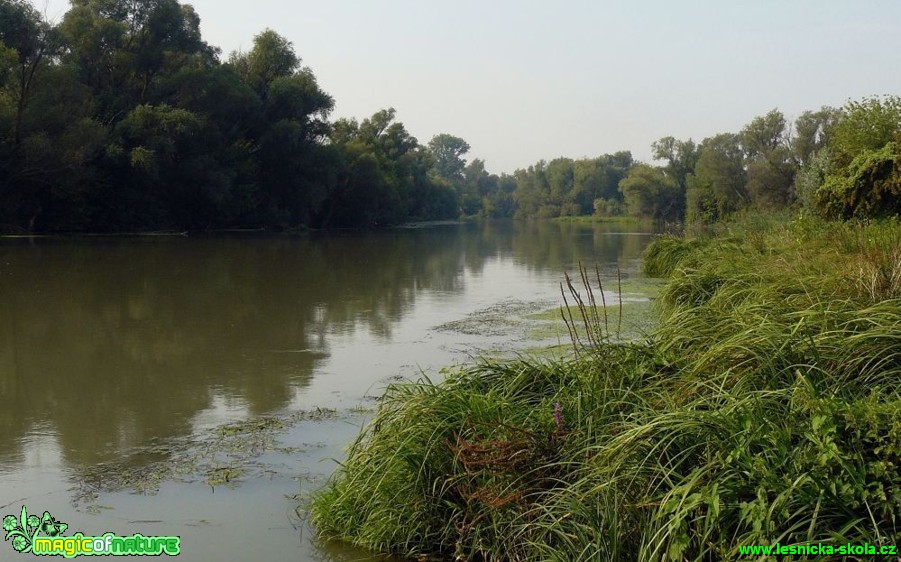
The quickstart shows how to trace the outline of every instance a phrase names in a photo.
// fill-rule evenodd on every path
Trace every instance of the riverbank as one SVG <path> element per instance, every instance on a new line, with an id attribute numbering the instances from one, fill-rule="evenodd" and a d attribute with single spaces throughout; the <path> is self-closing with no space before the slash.
<path id="1" fill-rule="evenodd" d="M 705 560 L 738 558 L 739 546 L 776 543 L 891 544 L 897 536 L 897 515 L 901 510 L 901 395 L 901 226 L 897 221 L 867 224 L 827 223 L 803 217 L 789 220 L 757 218 L 718 227 L 716 236 L 693 239 L 661 238 L 648 249 L 646 270 L 670 277 L 659 298 L 661 325 L 647 340 L 615 342 L 601 318 L 588 311 L 586 318 L 599 344 L 582 348 L 577 358 L 484 363 L 455 370 L 443 383 L 403 383 L 390 388 L 329 487 L 312 502 L 313 520 L 321 536 L 413 557 L 509 560 Z"/>

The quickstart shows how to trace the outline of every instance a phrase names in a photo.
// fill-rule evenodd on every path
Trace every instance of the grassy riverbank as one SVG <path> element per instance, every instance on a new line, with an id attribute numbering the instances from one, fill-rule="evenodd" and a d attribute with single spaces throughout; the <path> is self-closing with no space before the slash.
<path id="1" fill-rule="evenodd" d="M 655 226 L 655 221 L 651 219 L 627 216 L 574 215 L 576 216 L 563 216 L 550 219 L 555 222 L 567 224 L 614 224 L 632 227 L 651 227 Z"/>
<path id="2" fill-rule="evenodd" d="M 311 513 L 321 535 L 384 551 L 439 559 L 500 560 L 736 560 L 739 546 L 772 543 L 893 544 L 901 534 L 901 278 L 901 225 L 897 222 L 852 225 L 798 218 L 791 220 L 757 219 L 719 227 L 716 236 L 692 239 L 661 238 L 648 249 L 646 269 L 670 277 L 660 296 L 661 325 L 645 340 L 624 344 L 607 339 L 602 318 L 592 322 L 601 343 L 568 360 L 485 363 L 451 373 L 443 383 L 400 384 L 387 391 L 375 416 L 326 490 L 315 498 Z"/>

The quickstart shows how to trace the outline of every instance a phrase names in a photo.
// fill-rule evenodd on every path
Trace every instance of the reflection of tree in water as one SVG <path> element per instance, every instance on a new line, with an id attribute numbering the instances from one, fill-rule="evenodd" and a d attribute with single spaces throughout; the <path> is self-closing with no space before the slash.
<path id="1" fill-rule="evenodd" d="M 268 359 L 258 351 L 281 342 L 303 348 L 306 340 L 302 322 L 294 322 L 290 315 L 301 310 L 278 305 L 260 287 L 241 279 L 240 265 L 226 252 L 199 241 L 140 242 L 105 241 L 92 243 L 42 242 L 32 247 L 8 246 L 3 249 L 3 263 L 10 264 L 3 274 L 0 350 L 4 396 L 15 397 L 6 415 L 51 423 L 58 434 L 65 458 L 78 463 L 91 463 L 112 457 L 126 448 L 148 444 L 151 439 L 188 433 L 192 415 L 210 406 L 215 391 L 242 397 L 253 411 L 270 410 L 289 400 L 292 386 L 307 384 L 317 356 L 307 353 Z M 10 442 L 0 445 L 5 452 Z"/>
<path id="2" fill-rule="evenodd" d="M 338 332 L 351 332 L 359 325 L 366 326 L 375 336 L 390 340 L 392 326 L 414 305 L 416 294 L 421 291 L 458 292 L 462 290 L 462 269 L 459 260 L 464 236 L 457 228 L 434 228 L 432 229 L 398 230 L 364 234 L 358 233 L 341 236 L 329 236 L 310 241 L 308 250 L 304 255 L 307 270 L 305 281 L 318 300 L 321 325 Z"/>
<path id="3" fill-rule="evenodd" d="M 308 385 L 316 366 L 327 352 L 327 333 L 363 324 L 384 337 L 412 304 L 417 289 L 455 290 L 460 277 L 453 234 L 446 231 L 439 238 L 382 234 L 327 238 L 124 240 L 5 242 L 0 249 L 0 421 L 0 454 L 9 463 L 21 458 L 21 437 L 40 423 L 49 423 L 57 433 L 67 461 L 88 464 L 117 457 L 123 450 L 189 432 L 192 416 L 211 406 L 215 393 L 245 401 L 252 413 L 270 412 L 286 405 L 296 388 Z"/>
<path id="4" fill-rule="evenodd" d="M 634 227 L 608 223 L 560 223 L 547 221 L 498 222 L 490 223 L 480 230 L 479 235 L 467 238 L 470 246 L 477 246 L 477 251 L 468 251 L 466 255 L 483 258 L 498 253 L 510 256 L 520 265 L 531 271 L 560 271 L 577 263 L 598 264 L 609 272 L 618 264 L 637 259 L 651 240 L 651 236 L 630 234 L 644 231 Z M 466 262 L 475 270 L 477 264 Z"/>
<path id="5" fill-rule="evenodd" d="M 5 241 L 0 246 L 0 407 L 0 455 L 6 462 L 21 462 L 23 436 L 40 424 L 48 424 L 57 432 L 66 462 L 86 465 L 116 458 L 126 449 L 189 433 L 193 416 L 212 405 L 215 394 L 238 399 L 256 414 L 284 408 L 297 388 L 307 386 L 327 351 L 329 334 L 366 329 L 381 339 L 390 339 L 393 326 L 411 309 L 421 291 L 461 292 L 465 268 L 478 275 L 488 259 L 510 256 L 532 269 L 562 269 L 562 264 L 637 256 L 647 241 L 634 237 L 575 234 L 558 225 L 543 223 L 500 223 L 299 238 L 128 239 Z"/>

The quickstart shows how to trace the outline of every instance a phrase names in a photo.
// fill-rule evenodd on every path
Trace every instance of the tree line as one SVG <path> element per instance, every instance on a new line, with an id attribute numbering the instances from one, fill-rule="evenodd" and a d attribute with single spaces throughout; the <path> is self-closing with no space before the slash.
<path id="1" fill-rule="evenodd" d="M 351 119 L 328 120 L 334 103 L 296 53 L 291 42 L 270 29 L 257 34 L 249 51 L 231 53 L 224 62 L 220 51 L 201 39 L 199 17 L 192 7 L 173 0 L 74 0 L 59 24 L 49 25 L 27 0 L 0 0 L 0 229 L 7 232 L 60 231 L 122 231 L 164 229 L 271 228 L 370 226 L 412 220 L 459 217 L 463 196 L 465 140 L 440 134 L 425 146 L 409 133 L 390 108 L 359 121 Z M 472 164 L 466 171 L 484 183 Z"/>
<path id="2" fill-rule="evenodd" d="M 659 166 L 636 164 L 619 186 L 628 212 L 634 215 L 662 219 L 711 222 L 748 208 L 766 211 L 790 207 L 802 207 L 829 218 L 842 219 L 893 216 L 901 212 L 901 97 L 883 96 L 848 102 L 843 108 L 824 107 L 815 111 L 805 111 L 792 124 L 776 109 L 754 119 L 737 133 L 723 133 L 705 139 L 700 143 L 667 137 L 653 143 L 654 158 L 664 163 Z"/>
<path id="3" fill-rule="evenodd" d="M 653 164 L 633 161 L 628 151 L 593 159 L 574 160 L 562 158 L 515 171 L 516 186 L 513 191 L 518 217 L 537 217 L 594 214 L 602 216 L 626 215 L 664 221 L 713 222 L 745 210 L 771 211 L 796 206 L 832 219 L 885 217 L 901 214 L 901 97 L 883 96 L 848 102 L 843 108 L 824 107 L 814 111 L 805 111 L 791 123 L 777 108 L 755 118 L 737 133 L 721 133 L 697 142 L 664 137 L 652 144 Z"/>
<path id="4" fill-rule="evenodd" d="M 176 0 L 74 0 L 59 24 L 48 24 L 27 0 L 0 0 L 0 230 L 7 232 L 53 232 L 249 228 L 287 229 L 373 226 L 465 216 L 527 218 L 593 214 L 612 216 L 625 214 L 660 220 L 714 220 L 749 207 L 769 209 L 802 204 L 837 218 L 897 214 L 901 189 L 897 162 L 901 137 L 901 101 L 895 97 L 875 98 L 805 113 L 791 124 L 777 109 L 757 118 L 739 132 L 716 135 L 699 143 L 667 137 L 653 143 L 655 165 L 634 161 L 629 151 L 576 160 L 562 157 L 507 174 L 490 174 L 480 158 L 467 162 L 469 143 L 445 132 L 423 144 L 410 134 L 390 107 L 363 119 L 329 119 L 335 103 L 300 59 L 290 41 L 269 29 L 258 34 L 248 52 L 233 52 L 227 57 L 201 39 L 198 13 Z"/>

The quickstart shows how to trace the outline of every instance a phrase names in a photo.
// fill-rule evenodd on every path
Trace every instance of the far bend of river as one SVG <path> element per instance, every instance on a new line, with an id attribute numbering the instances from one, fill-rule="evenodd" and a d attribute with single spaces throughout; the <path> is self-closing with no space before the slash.
<path id="1" fill-rule="evenodd" d="M 615 289 L 615 265 L 621 264 L 624 278 L 637 275 L 639 256 L 652 237 L 621 225 L 493 222 L 293 237 L 288 236 L 0 238 L 0 515 L 49 512 L 75 533 L 181 537 L 181 561 L 190 562 L 245 560 L 340 561 L 380 559 L 341 545 L 319 543 L 295 510 L 302 495 L 322 485 L 359 430 L 386 385 L 398 379 L 439 378 L 440 367 L 469 361 L 472 354 L 516 351 L 536 344 L 514 330 L 478 329 L 479 319 L 543 311 L 559 305 L 562 271 L 575 271 L 578 262 L 599 266 L 609 288 Z M 186 463 L 192 443 L 207 443 L 221 425 L 262 416 L 286 416 L 319 408 L 337 410 L 337 414 L 295 423 L 276 435 L 278 443 L 248 443 L 261 454 L 242 459 L 243 469 L 231 471 L 236 461 L 227 452 L 197 462 L 194 471 L 153 481 L 154 467 Z M 0 542 L 0 559 L 14 559 L 10 542 Z M 469 318 L 477 329 L 455 329 L 453 324 Z M 148 481 L 136 486 L 130 479 L 143 470 Z"/>

